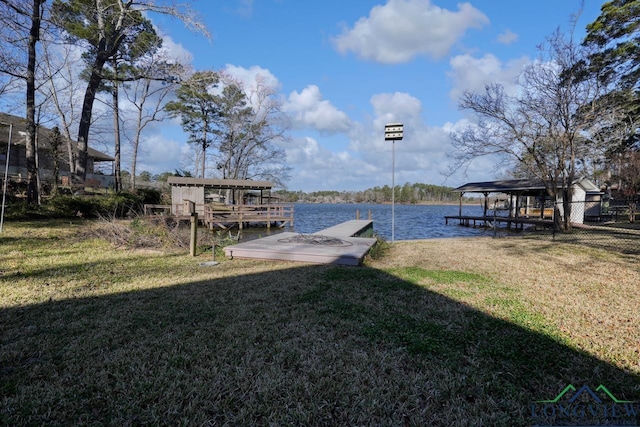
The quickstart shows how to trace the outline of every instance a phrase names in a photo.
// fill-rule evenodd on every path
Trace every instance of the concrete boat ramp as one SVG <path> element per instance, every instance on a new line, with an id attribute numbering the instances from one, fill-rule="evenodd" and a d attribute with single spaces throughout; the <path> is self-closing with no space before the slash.
<path id="1" fill-rule="evenodd" d="M 373 220 L 351 220 L 317 232 L 313 234 L 303 234 L 292 232 L 284 232 L 261 238 L 225 247 L 225 256 L 232 258 L 242 258 L 295 261 L 326 264 L 360 265 L 364 257 L 372 246 L 376 243 L 376 238 L 370 237 L 357 237 L 373 234 Z"/>

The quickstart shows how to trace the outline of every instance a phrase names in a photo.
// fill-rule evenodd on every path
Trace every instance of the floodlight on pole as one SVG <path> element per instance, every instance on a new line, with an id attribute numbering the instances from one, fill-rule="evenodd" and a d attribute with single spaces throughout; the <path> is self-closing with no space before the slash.
<path id="1" fill-rule="evenodd" d="M 9 160 L 10 154 L 12 134 L 13 125 L 11 124 L 0 123 L 0 125 L 8 126 L 9 130 L 7 146 L 6 161 L 4 178 L 3 183 L 3 189 L 2 204 L 0 216 L 0 234 L 3 230 L 4 215 L 5 207 L 8 179 Z"/>
<path id="2" fill-rule="evenodd" d="M 392 210 L 391 241 L 393 244 L 395 237 L 395 141 L 403 139 L 403 123 L 389 123 L 385 125 L 385 141 L 392 141 Z"/>

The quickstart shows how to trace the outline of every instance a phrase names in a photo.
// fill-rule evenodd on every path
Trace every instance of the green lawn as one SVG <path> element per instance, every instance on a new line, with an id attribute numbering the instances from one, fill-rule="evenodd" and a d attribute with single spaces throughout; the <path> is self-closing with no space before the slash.
<path id="1" fill-rule="evenodd" d="M 189 257 L 186 251 L 116 249 L 85 222 L 7 223 L 0 239 L 0 424 L 7 425 L 345 425 L 490 425 L 501 426 L 530 425 L 537 400 L 552 399 L 567 386 L 606 386 L 617 398 L 640 402 L 639 328 L 637 302 L 638 257 L 518 239 L 468 239 L 426 242 L 396 242 L 384 257 L 359 268 L 245 260 L 222 260 L 215 268 L 198 265 L 212 254 Z M 572 263 L 586 257 L 597 268 L 608 264 L 624 278 L 599 287 L 605 276 L 589 275 Z M 532 266 L 532 259 L 543 260 L 548 266 L 520 279 L 515 272 Z M 468 246 L 487 259 L 464 258 Z"/>

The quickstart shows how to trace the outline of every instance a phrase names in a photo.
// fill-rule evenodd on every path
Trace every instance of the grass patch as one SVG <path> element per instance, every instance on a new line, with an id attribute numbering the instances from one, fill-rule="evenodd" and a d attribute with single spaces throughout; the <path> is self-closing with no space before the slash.
<path id="1" fill-rule="evenodd" d="M 7 425 L 168 425 L 487 425 L 506 426 L 531 425 L 530 403 L 557 395 L 567 384 L 606 385 L 619 399 L 640 400 L 639 334 L 637 257 L 615 255 L 519 240 L 454 239 L 443 242 L 396 242 L 382 258 L 371 260 L 362 268 L 220 259 L 220 264 L 209 269 L 198 265 L 212 254 L 189 257 L 186 250 L 119 245 L 95 232 L 100 222 L 8 223 L 0 241 L 0 424 Z M 134 233 L 147 234 L 142 224 L 133 223 Z"/>
<path id="2" fill-rule="evenodd" d="M 460 271 L 442 270 L 428 270 L 418 267 L 405 267 L 400 269 L 392 269 L 391 272 L 397 275 L 404 280 L 409 281 L 416 284 L 420 284 L 424 279 L 428 279 L 433 282 L 442 284 L 465 283 L 473 284 L 482 286 L 489 282 L 490 280 L 478 274 Z"/>

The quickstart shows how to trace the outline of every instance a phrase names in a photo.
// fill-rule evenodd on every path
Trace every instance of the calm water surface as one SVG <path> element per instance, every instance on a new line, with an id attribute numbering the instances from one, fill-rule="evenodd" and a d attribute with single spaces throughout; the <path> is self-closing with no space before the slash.
<path id="1" fill-rule="evenodd" d="M 299 204 L 294 204 L 294 225 L 293 229 L 286 227 L 282 229 L 272 229 L 269 233 L 263 228 L 251 228 L 243 230 L 241 236 L 242 241 L 254 239 L 274 232 L 289 231 L 307 234 L 314 234 L 321 230 L 356 218 L 356 211 L 360 210 L 360 219 L 368 219 L 369 210 L 372 216 L 374 232 L 386 240 L 391 241 L 392 205 L 368 204 Z M 445 225 L 445 215 L 458 215 L 460 208 L 456 205 L 395 205 L 395 240 L 403 240 L 492 235 L 493 231 L 484 229 L 460 226 L 455 222 Z M 463 215 L 482 215 L 482 208 L 478 206 L 463 206 Z"/>
<path id="2" fill-rule="evenodd" d="M 391 240 L 392 212 L 392 205 L 368 204 L 294 204 L 294 226 L 293 231 L 307 234 L 311 234 L 346 221 L 356 219 L 356 211 L 360 211 L 360 219 L 368 219 L 368 212 L 371 212 L 375 233 L 387 240 Z M 456 205 L 399 205 L 395 204 L 395 240 L 405 240 L 468 236 L 491 235 L 492 231 L 475 228 L 458 226 L 457 222 L 446 225 L 444 217 L 448 215 L 458 215 L 460 208 Z M 478 206 L 463 206 L 463 215 L 482 215 L 482 208 Z"/>

